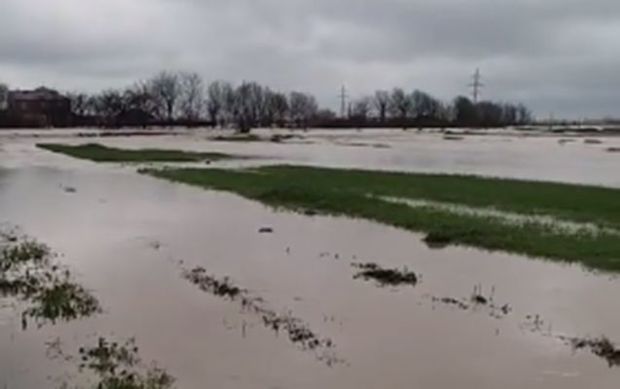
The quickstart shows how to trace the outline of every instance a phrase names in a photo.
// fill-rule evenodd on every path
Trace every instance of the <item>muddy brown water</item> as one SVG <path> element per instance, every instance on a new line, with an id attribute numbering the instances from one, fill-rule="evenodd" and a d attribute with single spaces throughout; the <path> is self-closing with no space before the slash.
<path id="1" fill-rule="evenodd" d="M 45 343 L 60 337 L 64 348 L 70 352 L 100 336 L 135 337 L 143 360 L 155 360 L 177 378 L 178 388 L 449 388 L 618 388 L 620 369 L 610 369 L 605 361 L 586 351 L 573 352 L 566 344 L 543 333 L 571 336 L 605 336 L 620 343 L 620 317 L 616 296 L 620 295 L 620 281 L 617 277 L 585 271 L 580 267 L 456 247 L 432 251 L 420 240 L 423 236 L 365 221 L 275 212 L 259 204 L 225 193 L 211 192 L 137 175 L 132 168 L 94 164 L 36 150 L 29 139 L 2 140 L 0 179 L 0 222 L 16 226 L 64 255 L 60 259 L 99 299 L 105 312 L 85 320 L 23 331 L 11 308 L 0 309 L 0 388 L 53 387 L 54 379 L 71 377 L 72 365 L 45 357 Z M 328 367 L 311 352 L 302 350 L 263 326 L 258 319 L 227 300 L 203 292 L 182 278 L 183 268 L 204 267 L 211 274 L 230 279 L 253 295 L 261 296 L 273 310 L 300 318 L 316 335 L 333 340 L 335 353 L 345 362 Z M 350 165 L 389 161 L 379 166 L 387 168 L 400 159 L 389 150 L 338 147 L 321 138 L 322 145 L 218 145 L 218 150 L 272 156 L 279 161 L 298 154 L 297 161 L 336 164 L 341 157 Z M 386 268 L 408 268 L 421 277 L 416 287 L 377 287 L 374 283 L 354 279 L 356 272 L 350 263 L 376 263 Z M 433 301 L 433 296 L 467 299 L 478 284 L 488 296 L 493 288 L 496 304 L 510 304 L 512 311 L 501 319 L 492 318 L 482 309 L 465 311 Z M 584 172 L 589 164 L 601 164 L 587 180 L 580 180 L 581 170 L 571 170 L 573 181 L 598 181 L 614 186 L 618 180 L 601 161 L 609 155 L 592 153 L 592 159 L 583 161 Z M 112 139 L 113 144 L 187 146 L 209 148 L 193 139 L 141 139 Z M 540 176 L 558 168 L 553 161 L 536 172 L 528 172 L 528 160 L 516 176 Z M 497 143 L 477 140 L 490 155 L 469 157 L 481 161 L 497 153 Z M 539 332 L 531 332 L 526 316 L 539 315 L 544 321 Z M 567 158 L 564 148 L 549 140 L 548 147 L 557 147 L 549 160 Z M 574 154 L 591 155 L 584 144 Z M 273 233 L 259 234 L 262 227 L 272 227 Z M 459 147 L 460 142 L 450 142 L 446 147 Z"/>

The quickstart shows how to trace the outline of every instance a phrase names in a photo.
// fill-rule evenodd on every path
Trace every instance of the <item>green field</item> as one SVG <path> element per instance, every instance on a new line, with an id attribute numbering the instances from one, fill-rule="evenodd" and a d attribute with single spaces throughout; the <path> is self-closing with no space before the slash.
<path id="1" fill-rule="evenodd" d="M 97 162 L 124 162 L 128 163 L 133 162 L 137 163 L 142 162 L 190 162 L 213 161 L 234 158 L 231 155 L 220 153 L 191 152 L 178 150 L 156 149 L 140 149 L 132 150 L 109 147 L 98 144 L 91 143 L 82 145 L 44 144 L 37 144 L 37 147 L 53 152 L 65 154 L 76 158 L 85 159 Z"/>
<path id="2" fill-rule="evenodd" d="M 428 243 L 454 244 L 570 262 L 578 262 L 595 269 L 620 271 L 620 190 L 588 186 L 450 175 L 413 174 L 291 166 L 272 166 L 263 168 L 240 170 L 210 169 L 144 169 L 143 173 L 170 180 L 216 190 L 229 191 L 274 207 L 301 212 L 343 215 L 371 220 L 426 234 Z M 416 206 L 386 201 L 385 197 L 402 199 L 431 201 L 480 211 L 491 210 L 497 213 L 507 212 L 524 217 L 516 223 L 507 218 L 480 213 L 461 213 L 431 204 Z M 569 230 L 539 221 L 541 216 L 564 223 L 571 222 L 575 227 Z"/>

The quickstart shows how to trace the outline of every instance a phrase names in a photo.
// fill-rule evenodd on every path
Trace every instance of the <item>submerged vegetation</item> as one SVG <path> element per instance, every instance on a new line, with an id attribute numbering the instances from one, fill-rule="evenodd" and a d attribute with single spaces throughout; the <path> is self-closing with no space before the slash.
<path id="1" fill-rule="evenodd" d="M 54 256 L 48 247 L 40 243 L 10 234 L 4 234 L 0 239 L 0 298 L 18 300 L 24 307 L 21 316 L 23 329 L 27 329 L 29 319 L 33 319 L 39 326 L 49 323 L 55 323 L 60 320 L 69 321 L 90 316 L 100 311 L 99 302 L 90 292 L 76 282 L 68 269 L 63 268 L 52 260 Z"/>
<path id="2" fill-rule="evenodd" d="M 142 149 L 132 150 L 115 148 L 93 143 L 81 145 L 45 144 L 37 144 L 37 147 L 53 152 L 65 154 L 76 158 L 85 159 L 97 162 L 191 162 L 214 161 L 234 158 L 228 154 L 218 153 L 192 152 L 188 151 L 159 149 Z"/>
<path id="3" fill-rule="evenodd" d="M 599 187 L 466 176 L 398 173 L 291 166 L 270 166 L 261 168 L 238 170 L 212 169 L 145 169 L 140 172 L 166 179 L 211 189 L 229 191 L 274 207 L 305 213 L 310 212 L 363 218 L 410 230 L 427 234 L 426 242 L 435 247 L 450 245 L 463 245 L 570 262 L 578 262 L 595 269 L 620 271 L 620 190 Z M 429 203 L 416 206 L 387 199 L 429 200 L 430 201 L 522 216 L 516 220 L 486 212 L 458 212 L 450 208 Z M 571 230 L 555 228 L 553 221 L 570 223 L 575 227 Z"/>
<path id="4" fill-rule="evenodd" d="M 366 264 L 354 264 L 352 265 L 360 271 L 353 277 L 356 279 L 361 278 L 365 280 L 374 280 L 381 286 L 395 286 L 408 285 L 415 286 L 418 282 L 418 278 L 416 274 L 405 268 L 404 270 L 390 269 L 385 269 L 374 263 L 370 263 Z"/>
<path id="5" fill-rule="evenodd" d="M 207 273 L 206 269 L 200 267 L 190 270 L 186 270 L 183 274 L 184 278 L 204 292 L 239 303 L 245 312 L 259 316 L 264 327 L 273 331 L 277 334 L 284 331 L 290 342 L 298 346 L 303 350 L 314 351 L 316 358 L 329 366 L 342 362 L 333 351 L 334 345 L 330 339 L 322 339 L 316 334 L 300 319 L 294 316 L 290 312 L 281 314 L 266 306 L 265 301 L 260 297 L 252 296 L 249 291 L 234 285 L 229 278 L 220 279 Z"/>

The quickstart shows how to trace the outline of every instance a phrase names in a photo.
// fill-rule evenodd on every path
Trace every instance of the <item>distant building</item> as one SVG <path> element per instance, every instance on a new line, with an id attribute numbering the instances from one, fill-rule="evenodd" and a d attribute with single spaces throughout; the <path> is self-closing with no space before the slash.
<path id="1" fill-rule="evenodd" d="M 56 91 L 45 87 L 41 87 L 31 91 L 9 91 L 7 101 L 9 115 L 15 124 L 24 127 L 64 127 L 70 125 L 72 117 L 70 100 Z"/>

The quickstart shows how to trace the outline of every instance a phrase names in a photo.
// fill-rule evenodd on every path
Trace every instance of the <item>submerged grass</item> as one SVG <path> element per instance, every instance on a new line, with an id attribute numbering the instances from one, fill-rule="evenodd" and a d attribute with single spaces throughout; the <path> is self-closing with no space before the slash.
<path id="1" fill-rule="evenodd" d="M 81 145 L 45 144 L 37 144 L 37 147 L 53 152 L 65 154 L 76 158 L 85 159 L 97 162 L 190 162 L 213 161 L 233 158 L 231 155 L 220 153 L 192 152 L 179 150 L 155 149 L 142 149 L 132 150 L 115 148 L 93 143 Z"/>
<path id="2" fill-rule="evenodd" d="M 166 179 L 211 189 L 229 191 L 274 207 L 296 211 L 348 216 L 372 220 L 413 231 L 427 233 L 430 244 L 440 239 L 442 245 L 456 244 L 571 262 L 578 262 L 594 269 L 620 271 L 620 238 L 604 229 L 620 230 L 620 190 L 588 186 L 450 175 L 432 175 L 290 166 L 271 166 L 248 170 L 202 169 L 145 169 L 140 172 Z M 597 233 L 587 230 L 568 233 L 534 221 L 511 224 L 486 215 L 460 214 L 432 206 L 412 207 L 402 204 L 383 201 L 380 197 L 393 197 L 446 202 L 481 208 L 488 208 L 527 215 L 542 215 L 579 223 L 588 223 L 602 227 Z"/>

